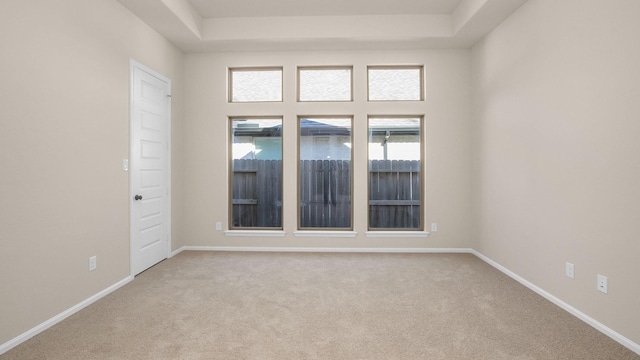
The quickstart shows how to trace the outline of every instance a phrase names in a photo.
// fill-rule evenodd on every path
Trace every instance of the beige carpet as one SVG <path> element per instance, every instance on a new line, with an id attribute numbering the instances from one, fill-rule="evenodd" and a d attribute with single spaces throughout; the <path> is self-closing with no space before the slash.
<path id="1" fill-rule="evenodd" d="M 141 274 L 131 283 L 3 355 L 0 359 L 501 359 L 636 359 L 640 357 L 491 267 L 470 254 L 352 254 L 184 252 Z"/>

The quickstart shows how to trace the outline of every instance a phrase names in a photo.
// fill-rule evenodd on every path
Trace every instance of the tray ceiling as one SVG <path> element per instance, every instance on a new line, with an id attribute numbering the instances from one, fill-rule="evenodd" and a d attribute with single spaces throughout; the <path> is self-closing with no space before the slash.
<path id="1" fill-rule="evenodd" d="M 268 0 L 117 0 L 184 52 L 240 51 L 297 50 L 405 49 L 410 48 L 467 48 L 472 46 L 528 0 Z"/>

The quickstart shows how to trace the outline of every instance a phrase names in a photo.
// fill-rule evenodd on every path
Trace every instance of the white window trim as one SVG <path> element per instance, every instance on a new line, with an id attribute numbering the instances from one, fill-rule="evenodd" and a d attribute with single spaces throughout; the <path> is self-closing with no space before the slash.
<path id="1" fill-rule="evenodd" d="M 284 237 L 286 234 L 286 232 L 281 230 L 228 230 L 224 232 L 225 236 L 234 237 Z"/>
<path id="2" fill-rule="evenodd" d="M 381 102 L 396 103 L 390 107 L 399 110 L 404 106 L 402 102 L 414 102 L 425 101 L 426 94 L 425 87 L 425 64 L 417 65 L 366 65 L 365 82 L 365 98 L 358 96 L 358 85 L 363 79 L 357 76 L 355 65 L 349 66 L 351 70 L 351 103 L 362 105 L 369 111 L 373 109 L 372 103 Z M 419 100 L 370 100 L 368 88 L 369 79 L 368 70 L 379 68 L 415 68 L 421 70 L 420 81 L 420 90 L 421 94 Z M 325 117 L 329 116 L 333 117 L 339 115 L 326 115 L 334 112 L 330 111 L 312 111 L 317 115 L 300 115 L 306 113 L 299 111 L 297 107 L 300 102 L 298 94 L 299 89 L 298 76 L 300 69 L 342 68 L 340 65 L 331 65 L 327 66 L 296 66 L 296 76 L 292 78 L 286 75 L 287 70 L 285 66 L 228 67 L 228 71 L 242 69 L 277 69 L 282 71 L 282 98 L 279 102 L 283 104 L 284 108 L 296 113 L 297 118 Z M 294 237 L 355 238 L 358 232 L 348 229 L 344 230 L 332 229 L 323 230 L 315 228 L 307 230 L 303 229 L 293 231 Z M 429 232 L 422 230 L 396 230 L 386 231 L 368 230 L 364 232 L 366 237 L 375 238 L 428 238 Z M 271 230 L 264 229 L 241 229 L 224 231 L 225 236 L 234 237 L 283 237 L 287 235 L 283 229 Z M 228 102 L 236 109 L 250 109 L 244 112 L 253 113 L 257 103 L 265 102 L 230 102 L 230 92 L 228 88 Z M 305 101 L 302 103 L 322 103 L 317 108 L 333 109 L 333 103 L 345 103 L 345 101 Z M 294 84 L 296 95 L 294 99 L 284 96 L 292 79 L 296 79 Z M 423 113 L 421 125 L 421 136 L 422 156 L 424 156 L 424 136 L 425 116 Z M 351 132 L 352 144 L 355 134 L 355 120 L 356 114 L 351 114 L 352 126 Z M 359 206 L 352 201 L 352 226 L 354 221 L 353 214 Z M 260 116 L 281 116 L 262 111 Z M 426 207 L 425 199 L 421 198 L 421 206 Z M 403 111 L 391 111 L 396 115 L 400 115 Z M 282 136 L 283 146 L 286 141 L 284 132 Z M 296 180 L 296 186 L 299 186 L 299 173 Z M 420 171 L 424 177 L 424 167 Z M 423 181 L 421 191 L 425 191 Z M 352 150 L 352 161 L 354 160 L 353 147 Z M 354 190 L 352 174 L 352 191 Z M 297 148 L 299 160 L 299 144 Z M 426 220 L 422 217 L 421 224 Z M 227 115 L 231 118 L 236 116 Z M 356 169 L 352 168 L 354 174 Z"/>
<path id="3" fill-rule="evenodd" d="M 299 230 L 293 232 L 295 237 L 320 237 L 343 238 L 351 238 L 356 237 L 357 233 L 356 231 L 333 231 L 329 230 L 325 231 L 321 230 L 320 231 L 310 230 Z"/>
<path id="4" fill-rule="evenodd" d="M 365 233 L 366 237 L 380 238 L 384 237 L 401 238 L 425 238 L 429 236 L 429 232 L 425 231 L 368 231 Z"/>

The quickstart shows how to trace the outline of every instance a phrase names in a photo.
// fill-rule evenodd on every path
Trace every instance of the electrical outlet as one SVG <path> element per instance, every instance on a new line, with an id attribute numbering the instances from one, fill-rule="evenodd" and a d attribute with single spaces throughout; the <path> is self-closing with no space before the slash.
<path id="1" fill-rule="evenodd" d="M 89 271 L 92 271 L 96 269 L 97 265 L 97 257 L 95 256 L 93 256 L 89 258 Z"/>
<path id="2" fill-rule="evenodd" d="M 607 294 L 608 290 L 608 280 L 605 276 L 598 274 L 597 277 L 597 290 L 601 292 Z"/>
<path id="3" fill-rule="evenodd" d="M 218 231 L 222 230 L 222 226 L 221 222 L 216 222 L 215 225 L 215 229 Z"/>
<path id="4" fill-rule="evenodd" d="M 572 263 L 567 262 L 565 268 L 566 276 L 572 279 L 574 279 L 574 264 Z"/>
<path id="5" fill-rule="evenodd" d="M 431 223 L 431 231 L 433 232 L 437 232 L 438 230 L 438 223 Z"/>

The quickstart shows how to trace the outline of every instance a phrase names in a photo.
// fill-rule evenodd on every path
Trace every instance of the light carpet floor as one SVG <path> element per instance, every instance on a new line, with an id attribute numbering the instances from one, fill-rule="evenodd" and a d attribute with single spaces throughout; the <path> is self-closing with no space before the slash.
<path id="1" fill-rule="evenodd" d="M 640 359 L 637 355 L 470 254 L 356 254 L 183 252 L 138 275 L 134 281 L 1 356 L 1 360 L 18 359 L 492 359 Z"/>

